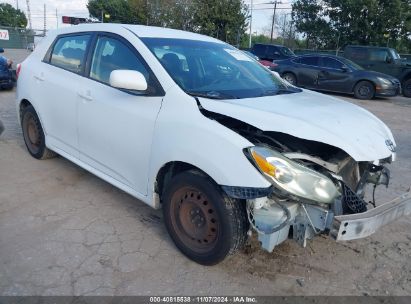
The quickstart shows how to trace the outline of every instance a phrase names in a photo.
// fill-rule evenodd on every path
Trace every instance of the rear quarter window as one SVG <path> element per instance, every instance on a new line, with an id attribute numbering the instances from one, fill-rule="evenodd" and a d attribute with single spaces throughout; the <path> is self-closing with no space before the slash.
<path id="1" fill-rule="evenodd" d="M 90 35 L 79 35 L 77 36 L 66 36 L 58 38 L 57 39 L 52 50 L 50 60 L 50 64 L 64 69 L 76 73 L 81 73 L 85 63 L 85 57 L 88 44 L 90 40 Z"/>

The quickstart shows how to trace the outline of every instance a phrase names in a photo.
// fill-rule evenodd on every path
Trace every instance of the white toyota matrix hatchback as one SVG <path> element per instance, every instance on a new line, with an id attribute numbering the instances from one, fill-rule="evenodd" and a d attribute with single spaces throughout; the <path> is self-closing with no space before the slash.
<path id="1" fill-rule="evenodd" d="M 216 264 L 242 247 L 251 231 L 255 231 L 263 248 L 268 251 L 289 238 L 304 246 L 307 240 L 322 233 L 328 234 L 338 241 L 367 237 L 384 225 L 411 211 L 410 192 L 384 204 L 367 203 L 364 198 L 365 186 L 389 185 L 389 171 L 385 166 L 394 160 L 396 145 L 391 132 L 383 122 L 362 108 L 328 96 L 294 87 L 244 53 L 219 40 L 192 33 L 162 28 L 115 24 L 91 24 L 72 27 L 49 33 L 18 69 L 17 107 L 27 149 L 37 160 L 61 155 L 154 208 L 162 208 L 166 227 L 177 247 L 192 260 L 205 265 Z"/>

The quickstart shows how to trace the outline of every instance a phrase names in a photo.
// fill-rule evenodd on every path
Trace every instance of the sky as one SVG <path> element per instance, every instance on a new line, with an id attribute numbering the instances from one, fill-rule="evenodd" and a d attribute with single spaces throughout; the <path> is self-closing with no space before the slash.
<path id="1" fill-rule="evenodd" d="M 46 25 L 47 29 L 54 29 L 58 27 L 71 26 L 62 24 L 61 20 L 61 16 L 88 17 L 88 11 L 86 7 L 88 0 L 29 0 L 30 4 L 32 19 L 32 25 L 33 29 L 43 29 L 44 25 L 44 3 L 46 6 Z M 253 0 L 253 15 L 252 30 L 253 34 L 269 33 L 271 27 L 271 23 L 273 12 L 273 5 L 268 3 L 273 2 L 270 0 Z M 290 8 L 292 0 L 281 0 L 277 7 L 278 7 L 277 14 L 290 13 L 291 9 L 282 9 L 285 8 Z M 27 13 L 27 9 L 26 0 L 0 0 L 0 3 L 8 3 L 16 7 L 17 3 L 20 9 Z M 244 0 L 245 5 L 250 5 L 251 0 Z M 57 10 L 57 14 L 58 18 L 56 18 L 56 8 Z"/>

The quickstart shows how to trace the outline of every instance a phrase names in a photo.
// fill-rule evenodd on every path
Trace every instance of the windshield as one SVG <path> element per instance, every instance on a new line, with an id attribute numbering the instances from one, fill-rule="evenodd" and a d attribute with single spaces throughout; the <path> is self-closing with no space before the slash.
<path id="1" fill-rule="evenodd" d="M 338 61 L 339 60 L 352 69 L 359 70 L 363 70 L 365 69 L 356 63 L 343 57 L 338 57 Z"/>
<path id="2" fill-rule="evenodd" d="M 296 56 L 289 48 L 285 47 L 280 47 L 280 51 L 285 55 L 290 56 Z"/>
<path id="3" fill-rule="evenodd" d="M 142 40 L 156 57 L 174 80 L 183 90 L 192 95 L 218 99 L 232 99 L 258 97 L 272 95 L 300 92 L 300 90 L 288 84 L 279 77 L 242 52 L 227 44 L 210 42 L 181 39 L 161 38 L 142 38 Z"/>
<path id="4" fill-rule="evenodd" d="M 391 55 L 395 61 L 396 60 L 401 59 L 399 54 L 398 53 L 395 49 L 390 49 Z"/>

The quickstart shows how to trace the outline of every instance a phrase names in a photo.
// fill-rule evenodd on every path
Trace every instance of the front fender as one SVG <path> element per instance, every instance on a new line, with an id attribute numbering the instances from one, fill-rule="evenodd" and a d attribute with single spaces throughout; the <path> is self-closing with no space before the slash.
<path id="1" fill-rule="evenodd" d="M 157 120 L 153 138 L 150 170 L 149 185 L 153 185 L 160 169 L 169 162 L 176 161 L 188 163 L 200 169 L 210 176 L 217 184 L 229 186 L 266 188 L 271 185 L 251 163 L 244 154 L 243 149 L 253 145 L 248 140 L 231 130 L 215 121 L 203 116 L 200 112 L 194 99 L 183 92 L 179 88 L 171 93 L 167 93 Z M 152 192 L 153 187 L 149 187 L 148 193 Z"/>

